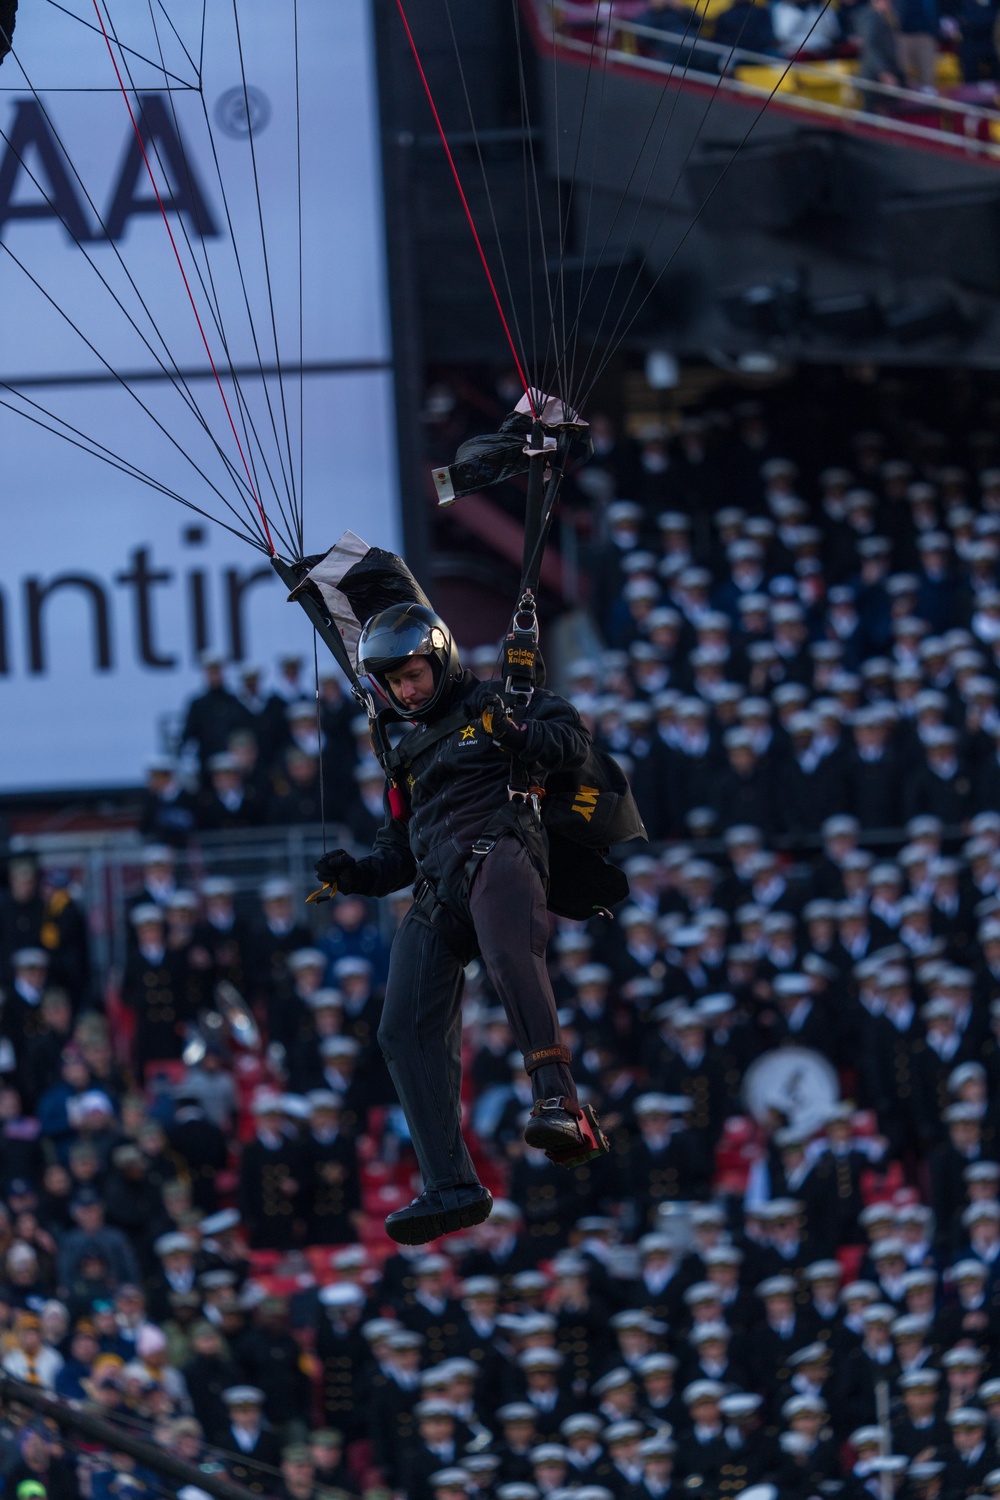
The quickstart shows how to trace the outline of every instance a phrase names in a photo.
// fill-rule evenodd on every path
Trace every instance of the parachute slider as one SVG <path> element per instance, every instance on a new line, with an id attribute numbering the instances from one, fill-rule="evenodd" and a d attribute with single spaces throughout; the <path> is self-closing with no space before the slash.
<path id="1" fill-rule="evenodd" d="M 505 417 L 498 432 L 470 438 L 459 447 L 454 463 L 431 471 L 440 506 L 450 505 L 463 496 L 528 472 L 532 458 L 556 454 L 560 447 L 566 456 L 585 457 L 590 453 L 589 424 L 558 398 L 534 390 L 532 394 L 538 414 L 534 419 L 526 394 L 514 410 Z M 544 429 L 539 447 L 538 431 Z"/>

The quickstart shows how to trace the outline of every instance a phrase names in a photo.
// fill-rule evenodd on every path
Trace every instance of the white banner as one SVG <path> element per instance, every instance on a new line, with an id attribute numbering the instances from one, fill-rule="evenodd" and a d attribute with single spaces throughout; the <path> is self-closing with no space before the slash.
<path id="1" fill-rule="evenodd" d="M 303 549 L 323 552 L 348 525 L 373 543 L 399 549 L 398 494 L 374 57 L 368 0 L 238 0 L 208 5 L 205 0 L 109 0 L 102 6 L 127 105 L 92 0 L 21 5 L 12 53 L 0 69 L 0 512 L 0 791 L 135 784 L 157 742 L 157 722 L 198 688 L 197 655 L 205 648 L 270 667 L 279 651 L 313 652 L 311 631 L 260 553 L 222 526 L 263 539 L 258 496 L 277 549 L 286 558 Z"/>

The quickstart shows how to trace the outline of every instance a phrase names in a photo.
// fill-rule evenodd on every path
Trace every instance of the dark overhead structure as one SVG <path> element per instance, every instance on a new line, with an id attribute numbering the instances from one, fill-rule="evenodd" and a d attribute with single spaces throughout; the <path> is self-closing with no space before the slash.
<path id="1" fill-rule="evenodd" d="M 627 329 L 626 347 L 639 352 L 662 348 L 676 355 L 800 359 L 993 364 L 1000 355 L 1000 159 L 992 147 L 895 121 L 764 100 L 703 73 L 610 65 L 597 84 L 585 52 L 553 48 L 533 19 L 544 0 L 522 0 L 518 28 L 509 0 L 484 0 L 475 7 L 451 7 L 455 38 L 437 7 L 425 7 L 415 19 L 418 39 L 464 184 L 499 284 L 529 346 L 544 347 L 554 305 L 572 308 L 567 331 L 580 342 L 599 344 Z M 408 239 L 419 340 L 428 361 L 504 361 L 506 352 L 459 202 L 409 58 L 387 2 L 382 66 L 383 90 L 392 105 L 393 210 Z M 526 119 L 518 73 L 518 50 L 525 63 Z M 455 44 L 463 60 L 465 88 L 459 87 Z M 562 245 L 561 272 L 552 252 Z"/>

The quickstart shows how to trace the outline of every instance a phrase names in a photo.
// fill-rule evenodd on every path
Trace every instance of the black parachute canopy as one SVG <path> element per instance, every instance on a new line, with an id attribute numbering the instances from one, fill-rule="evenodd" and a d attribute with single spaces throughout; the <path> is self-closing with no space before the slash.
<path id="1" fill-rule="evenodd" d="M 18 0 L 0 0 L 0 64 L 11 48 Z"/>
<path id="2" fill-rule="evenodd" d="M 325 555 L 303 559 L 310 569 L 289 597 L 296 600 L 307 594 L 321 606 L 336 627 L 352 662 L 356 662 L 361 629 L 368 620 L 393 604 L 414 603 L 432 608 L 430 601 L 402 559 L 389 551 L 369 545 L 351 531 L 346 531 Z"/>

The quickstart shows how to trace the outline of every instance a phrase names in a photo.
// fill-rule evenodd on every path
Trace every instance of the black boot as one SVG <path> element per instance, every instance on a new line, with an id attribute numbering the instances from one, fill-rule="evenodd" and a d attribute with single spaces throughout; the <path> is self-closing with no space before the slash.
<path id="1" fill-rule="evenodd" d="M 524 1139 L 527 1145 L 543 1151 L 554 1163 L 568 1167 L 578 1166 L 609 1152 L 609 1144 L 600 1127 L 596 1113 L 590 1105 L 581 1106 L 574 1100 L 562 1097 L 537 1100 L 524 1131 Z"/>
<path id="2" fill-rule="evenodd" d="M 485 1187 L 477 1183 L 452 1188 L 427 1190 L 407 1206 L 388 1215 L 385 1221 L 386 1232 L 395 1242 L 406 1245 L 424 1244 L 448 1233 L 470 1228 L 483 1222 L 489 1217 L 493 1204 L 492 1196 Z"/>

